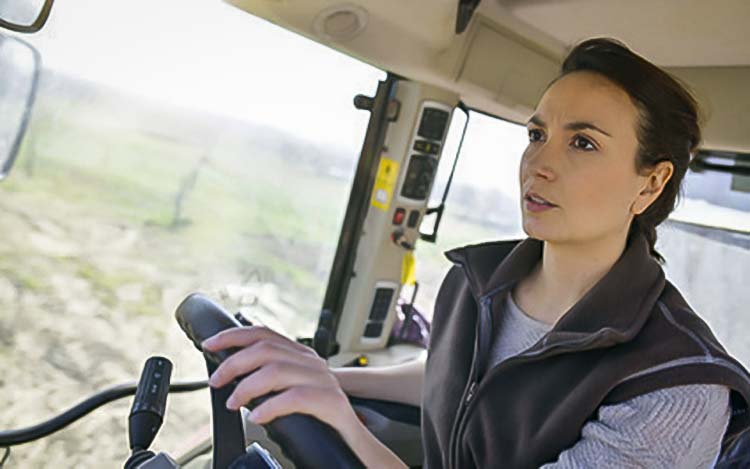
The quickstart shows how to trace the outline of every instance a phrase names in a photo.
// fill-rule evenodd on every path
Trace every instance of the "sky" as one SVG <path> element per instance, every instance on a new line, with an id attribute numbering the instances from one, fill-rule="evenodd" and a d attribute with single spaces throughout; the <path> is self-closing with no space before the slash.
<path id="1" fill-rule="evenodd" d="M 352 99 L 358 92 L 373 96 L 378 80 L 386 76 L 383 71 L 248 14 L 218 0 L 131 0 L 127 2 L 95 0 L 64 0 L 55 3 L 49 21 L 41 32 L 24 38 L 40 49 L 46 67 L 168 104 L 221 114 L 294 132 L 307 140 L 359 151 L 370 114 L 353 109 Z M 496 188 L 513 196 L 517 194 L 516 170 L 520 153 L 527 139 L 523 127 L 478 115 L 472 121 L 457 172 L 460 177 L 480 187 Z"/>
<path id="2" fill-rule="evenodd" d="M 336 118 L 342 107 L 353 109 L 351 98 L 357 93 L 372 94 L 383 72 L 281 29 L 217 0 L 130 0 L 126 2 L 110 0 L 63 0 L 55 3 L 49 22 L 39 34 L 25 37 L 41 51 L 45 66 L 88 80 L 107 84 L 141 96 L 175 105 L 218 113 L 266 124 L 298 129 L 303 136 L 322 142 L 361 142 L 360 137 L 353 137 L 367 120 L 367 114 L 360 111 L 361 118 L 338 120 L 335 126 L 324 126 L 325 122 Z"/>

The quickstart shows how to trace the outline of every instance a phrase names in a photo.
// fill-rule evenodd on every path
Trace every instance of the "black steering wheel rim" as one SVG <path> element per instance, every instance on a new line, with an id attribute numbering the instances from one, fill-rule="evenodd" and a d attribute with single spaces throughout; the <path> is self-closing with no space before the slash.
<path id="1" fill-rule="evenodd" d="M 276 419 L 263 425 L 270 438 L 278 444 L 285 456 L 299 468 L 359 468 L 364 466 L 338 432 L 330 426 L 309 415 L 301 414 L 291 414 Z M 201 351 L 206 359 L 209 373 L 222 361 L 238 349 L 230 349 L 216 353 L 210 353 L 202 350 L 201 343 L 206 339 L 224 330 L 234 327 L 242 327 L 242 324 L 222 307 L 207 297 L 199 293 L 194 293 L 187 296 L 176 309 L 175 316 L 180 326 L 197 349 Z M 239 413 L 226 410 L 224 403 L 236 384 L 234 383 L 217 390 L 212 389 L 212 400 L 217 399 L 213 406 L 214 438 L 214 456 L 220 451 L 222 461 L 215 461 L 214 467 L 238 453 L 236 424 L 241 424 Z M 245 407 L 251 409 L 269 396 L 265 396 L 255 400 Z M 241 452 L 238 457 L 244 454 L 244 432 L 241 441 Z M 223 415 L 220 409 L 234 416 Z"/>

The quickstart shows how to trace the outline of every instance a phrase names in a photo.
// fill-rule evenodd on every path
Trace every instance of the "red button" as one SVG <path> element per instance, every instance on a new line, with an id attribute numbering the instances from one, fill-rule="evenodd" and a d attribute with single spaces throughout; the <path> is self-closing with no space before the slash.
<path id="1" fill-rule="evenodd" d="M 393 216 L 393 224 L 396 225 L 400 225 L 403 223 L 405 216 L 405 209 L 401 208 L 397 208 Z"/>

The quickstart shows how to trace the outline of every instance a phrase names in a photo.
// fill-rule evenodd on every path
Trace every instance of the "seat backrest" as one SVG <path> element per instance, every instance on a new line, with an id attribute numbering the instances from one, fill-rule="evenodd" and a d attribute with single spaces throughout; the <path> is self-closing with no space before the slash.
<path id="1" fill-rule="evenodd" d="M 720 456 L 715 467 L 717 469 L 733 469 L 750 468 L 750 429 L 746 429 L 732 444 L 726 447 Z"/>

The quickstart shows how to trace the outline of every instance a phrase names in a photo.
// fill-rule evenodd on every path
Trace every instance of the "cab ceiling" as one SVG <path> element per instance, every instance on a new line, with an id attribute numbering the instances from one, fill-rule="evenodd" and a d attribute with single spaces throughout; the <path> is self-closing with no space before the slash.
<path id="1" fill-rule="evenodd" d="M 690 85 L 701 103 L 705 114 L 704 147 L 719 150 L 750 152 L 750 45 L 747 29 L 750 20 L 750 0 L 661 0 L 482 0 L 465 33 L 455 34 L 458 0 L 248 0 L 226 0 L 236 7 L 380 68 L 414 80 L 422 81 L 455 91 L 468 106 L 517 122 L 525 122 L 549 81 L 555 76 L 566 50 L 575 43 L 592 36 L 608 36 L 618 38 L 650 60 L 664 67 Z"/>

